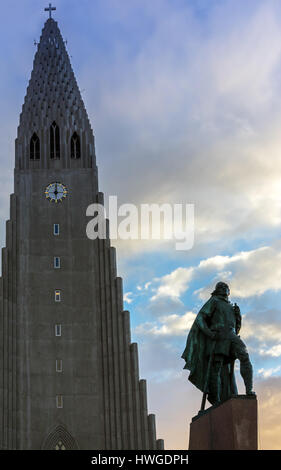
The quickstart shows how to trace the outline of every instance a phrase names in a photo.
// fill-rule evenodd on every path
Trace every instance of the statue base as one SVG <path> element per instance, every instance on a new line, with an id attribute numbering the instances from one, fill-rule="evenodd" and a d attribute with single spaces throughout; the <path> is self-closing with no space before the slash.
<path id="1" fill-rule="evenodd" d="M 237 395 L 218 405 L 210 407 L 193 418 L 190 427 L 189 450 L 257 450 L 258 446 L 257 407 L 257 396 Z"/>

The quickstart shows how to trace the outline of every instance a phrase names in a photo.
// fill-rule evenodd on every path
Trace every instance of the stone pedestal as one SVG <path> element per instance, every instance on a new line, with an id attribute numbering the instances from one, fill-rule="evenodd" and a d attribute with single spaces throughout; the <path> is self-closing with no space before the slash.
<path id="1" fill-rule="evenodd" d="M 190 426 L 189 450 L 257 450 L 258 442 L 257 411 L 257 401 L 256 397 L 241 395 L 237 395 L 219 405 L 211 407 L 205 411 L 200 413 L 192 419 Z"/>

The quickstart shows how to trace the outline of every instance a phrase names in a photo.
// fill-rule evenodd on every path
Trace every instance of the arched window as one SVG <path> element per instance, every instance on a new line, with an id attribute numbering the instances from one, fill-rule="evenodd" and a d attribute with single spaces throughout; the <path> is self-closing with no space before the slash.
<path id="1" fill-rule="evenodd" d="M 58 125 L 54 122 L 53 122 L 50 128 L 50 155 L 51 159 L 59 159 L 60 157 L 60 134 Z"/>
<path id="2" fill-rule="evenodd" d="M 34 133 L 31 138 L 30 141 L 30 159 L 33 160 L 39 160 L 40 158 L 40 142 L 39 138 L 36 133 Z"/>
<path id="3" fill-rule="evenodd" d="M 74 132 L 71 138 L 71 158 L 75 159 L 79 159 L 81 156 L 81 151 L 80 140 L 79 135 L 75 132 Z"/>
<path id="4" fill-rule="evenodd" d="M 62 425 L 58 425 L 47 437 L 44 442 L 42 446 L 42 450 L 77 450 L 79 449 L 78 445 L 76 441 L 70 434 Z"/>

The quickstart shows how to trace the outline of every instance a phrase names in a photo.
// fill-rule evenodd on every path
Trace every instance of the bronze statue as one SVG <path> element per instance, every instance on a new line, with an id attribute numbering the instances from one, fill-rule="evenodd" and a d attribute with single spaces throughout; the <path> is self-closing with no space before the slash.
<path id="1" fill-rule="evenodd" d="M 184 369 L 190 370 L 189 380 L 204 393 L 203 397 L 201 410 L 204 410 L 206 398 L 213 405 L 224 401 L 232 396 L 238 394 L 234 373 L 234 361 L 239 358 L 240 364 L 240 372 L 245 385 L 247 395 L 256 395 L 253 391 L 253 371 L 248 352 L 245 345 L 238 335 L 241 327 L 241 316 L 239 306 L 231 304 L 227 297 L 230 295 L 230 290 L 227 284 L 223 282 L 218 282 L 215 289 L 210 298 L 204 305 L 199 312 L 189 332 L 185 349 L 181 357 L 186 361 Z"/>

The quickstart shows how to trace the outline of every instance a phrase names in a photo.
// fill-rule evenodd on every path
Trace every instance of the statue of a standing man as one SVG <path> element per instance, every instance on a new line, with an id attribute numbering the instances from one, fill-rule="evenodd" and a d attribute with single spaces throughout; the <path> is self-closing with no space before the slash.
<path id="1" fill-rule="evenodd" d="M 200 310 L 193 324 L 188 336 L 186 347 L 181 357 L 186 361 L 185 368 L 190 370 L 189 380 L 198 388 L 203 392 L 206 392 L 208 399 L 211 404 L 216 404 L 229 398 L 238 393 L 235 381 L 234 370 L 234 363 L 235 359 L 239 359 L 240 363 L 240 372 L 245 385 L 247 395 L 256 395 L 253 391 L 253 371 L 247 350 L 245 345 L 238 335 L 241 327 L 241 316 L 239 307 L 235 304 L 234 306 L 229 302 L 228 297 L 230 294 L 230 290 L 227 284 L 223 282 L 218 282 L 215 289 L 210 298 Z"/>

